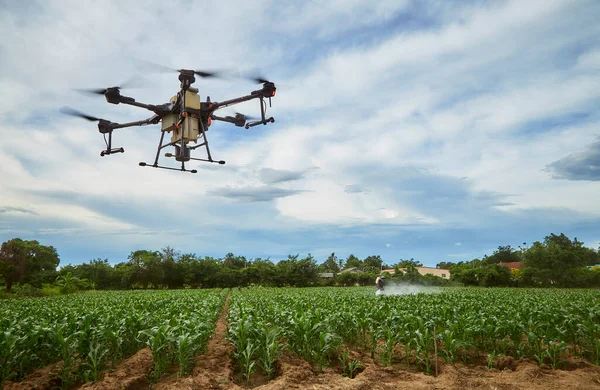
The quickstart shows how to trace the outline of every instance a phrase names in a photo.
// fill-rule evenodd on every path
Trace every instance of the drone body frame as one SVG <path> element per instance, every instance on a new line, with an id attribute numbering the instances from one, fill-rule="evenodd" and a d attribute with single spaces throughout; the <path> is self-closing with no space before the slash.
<path id="1" fill-rule="evenodd" d="M 112 132 L 117 129 L 130 127 L 151 125 L 161 123 L 161 134 L 153 164 L 140 161 L 139 165 L 143 166 L 197 173 L 197 170 L 186 170 L 185 163 L 191 160 L 212 163 L 225 164 L 224 160 L 214 160 L 211 154 L 206 134 L 213 120 L 227 122 L 246 129 L 262 124 L 274 123 L 274 117 L 266 118 L 266 98 L 271 104 L 271 98 L 275 96 L 276 88 L 274 83 L 260 78 L 255 80 L 263 84 L 263 88 L 252 92 L 248 95 L 219 102 L 212 102 L 207 95 L 206 101 L 202 101 L 197 88 L 192 87 L 196 75 L 203 77 L 212 77 L 211 73 L 184 69 L 179 71 L 180 90 L 165 104 L 155 105 L 138 102 L 133 98 L 121 95 L 119 87 L 113 87 L 93 92 L 103 95 L 108 103 L 115 104 L 125 104 L 147 109 L 155 114 L 151 117 L 141 120 L 121 124 L 83 114 L 69 108 L 64 113 L 81 117 L 93 121 L 98 121 L 98 131 L 105 136 L 106 149 L 101 151 L 100 155 L 104 156 L 124 152 L 124 147 L 113 148 Z M 246 122 L 248 117 L 238 113 L 234 117 L 230 116 L 221 117 L 214 114 L 219 109 L 255 99 L 260 100 L 261 119 L 253 122 Z M 165 157 L 172 158 L 181 163 L 180 168 L 159 165 L 160 154 L 163 148 L 174 146 L 175 153 L 166 153 Z M 201 147 L 205 148 L 207 158 L 199 158 L 191 157 L 191 151 Z M 165 143 L 165 133 L 171 133 L 170 142 Z"/>

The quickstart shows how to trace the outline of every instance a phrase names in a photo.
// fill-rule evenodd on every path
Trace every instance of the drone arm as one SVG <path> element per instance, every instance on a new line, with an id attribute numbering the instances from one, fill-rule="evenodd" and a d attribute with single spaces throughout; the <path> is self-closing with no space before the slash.
<path id="1" fill-rule="evenodd" d="M 155 111 L 156 107 L 155 105 L 140 103 L 141 102 L 136 102 L 135 99 L 128 97 L 122 96 L 121 99 L 121 103 L 130 105 L 142 108 L 144 108 L 150 111 Z"/>
<path id="2" fill-rule="evenodd" d="M 220 102 L 213 102 L 212 105 L 212 109 L 215 110 L 237 104 L 257 98 L 258 98 L 262 97 L 260 95 L 250 94 L 252 95 L 248 95 L 241 97 L 232 99 Z"/>
<path id="3" fill-rule="evenodd" d="M 119 90 L 116 88 L 109 88 L 104 94 L 107 101 L 112 104 L 120 104 L 118 103 L 126 104 L 146 109 L 155 112 L 157 108 L 155 105 L 146 104 L 138 102 L 133 98 L 131 97 L 121 95 Z"/>
<path id="4" fill-rule="evenodd" d="M 246 129 L 248 129 L 251 127 L 257 126 L 257 125 L 261 124 L 265 125 L 270 122 L 270 123 L 274 123 L 275 119 L 272 117 L 265 119 L 253 122 L 247 123 L 245 126 Z"/>
<path id="5" fill-rule="evenodd" d="M 153 124 L 157 124 L 160 120 L 160 117 L 158 115 L 154 115 L 153 117 L 138 121 L 131 122 L 120 124 L 116 123 L 112 123 L 110 126 L 111 130 L 135 126 L 141 126 Z"/>

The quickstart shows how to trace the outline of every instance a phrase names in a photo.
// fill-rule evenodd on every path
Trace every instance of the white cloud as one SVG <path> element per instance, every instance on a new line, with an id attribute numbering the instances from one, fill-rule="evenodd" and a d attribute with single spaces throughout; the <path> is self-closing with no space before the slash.
<path id="1" fill-rule="evenodd" d="M 457 246 L 461 246 L 463 244 L 459 242 L 457 242 L 453 245 Z"/>
<path id="2" fill-rule="evenodd" d="M 176 238 L 178 230 L 158 219 L 124 216 L 105 204 L 113 202 L 131 210 L 160 210 L 159 215 L 191 215 L 188 229 L 202 232 L 206 223 L 231 233 L 237 229 L 270 229 L 391 225 L 398 229 L 459 228 L 475 224 L 493 230 L 486 213 L 510 218 L 522 212 L 540 208 L 570 210 L 579 222 L 600 217 L 597 183 L 554 180 L 544 168 L 551 162 L 581 150 L 598 136 L 599 50 L 593 39 L 600 34 L 600 25 L 594 22 L 595 2 L 541 1 L 462 5 L 432 4 L 423 15 L 411 15 L 418 7 L 410 2 L 318 1 L 291 5 L 268 2 L 226 2 L 214 8 L 209 18 L 193 7 L 183 14 L 173 11 L 177 5 L 154 1 L 144 5 L 112 1 L 97 3 L 39 3 L 35 13 L 10 9 L 0 16 L 0 88 L 7 92 L 0 97 L 0 167 L 2 199 L 0 204 L 16 230 L 21 217 L 46 234 L 74 235 L 89 232 L 140 232 L 139 242 L 147 242 L 143 232 L 169 231 Z M 136 107 L 108 105 L 101 99 L 72 92 L 71 87 L 101 87 L 117 84 L 136 73 L 135 59 L 147 59 L 173 67 L 259 69 L 281 85 L 268 113 L 276 118 L 276 123 L 247 130 L 214 123 L 208 134 L 213 157 L 228 161 L 225 166 L 205 167 L 195 175 L 137 167 L 138 161 L 152 161 L 160 133 L 156 126 L 118 130 L 114 133 L 115 146 L 124 146 L 127 153 L 100 158 L 103 141 L 94 123 L 57 115 L 59 106 L 70 105 L 87 113 L 120 122 L 151 116 Z M 178 88 L 177 75 L 141 74 L 150 81 L 149 88 L 122 91 L 145 103 L 165 102 Z M 246 94 L 257 86 L 245 82 L 198 80 L 203 99 L 209 94 L 214 101 Z M 194 37 L 184 41 L 172 25 L 175 20 L 195 25 Z M 426 17 L 434 21 L 430 24 L 381 27 L 400 15 L 408 23 Z M 256 101 L 231 108 L 255 116 Z M 211 44 L 196 50 L 180 50 L 204 42 L 209 35 Z M 459 186 L 452 180 L 466 177 Z M 37 216 L 18 210 L 35 210 Z M 181 238 L 182 245 L 193 245 Z"/>

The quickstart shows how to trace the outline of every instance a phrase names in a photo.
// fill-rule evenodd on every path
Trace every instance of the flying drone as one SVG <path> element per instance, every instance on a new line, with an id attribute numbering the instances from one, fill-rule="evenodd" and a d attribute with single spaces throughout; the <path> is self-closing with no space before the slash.
<path id="1" fill-rule="evenodd" d="M 192 87 L 197 75 L 202 78 L 219 77 L 217 73 L 197 70 L 179 69 L 168 69 L 179 73 L 180 89 L 167 103 L 155 105 L 138 102 L 133 98 L 121 95 L 120 86 L 88 91 L 94 93 L 103 95 L 108 103 L 115 104 L 126 104 L 146 109 L 154 113 L 152 117 L 137 121 L 125 123 L 117 123 L 87 115 L 71 108 L 65 107 L 61 109 L 62 113 L 98 122 L 98 130 L 105 137 L 106 149 L 101 151 L 100 155 L 105 156 L 117 153 L 124 153 L 123 147 L 113 148 L 112 134 L 114 130 L 129 127 L 151 125 L 161 123 L 161 135 L 153 164 L 140 161 L 139 166 L 175 170 L 193 173 L 197 170 L 186 170 L 185 163 L 191 160 L 212 163 L 225 164 L 224 160 L 213 160 L 206 135 L 212 121 L 220 121 L 227 122 L 246 129 L 262 124 L 266 125 L 275 121 L 273 117 L 266 118 L 266 98 L 271 103 L 271 98 L 275 96 L 276 90 L 275 83 L 260 77 L 250 79 L 262 85 L 262 89 L 256 90 L 245 96 L 219 102 L 213 102 L 208 95 L 206 101 L 202 101 L 197 88 Z M 218 116 L 214 114 L 217 110 L 254 99 L 260 100 L 261 119 L 248 122 L 249 119 L 257 119 L 238 113 L 233 116 Z M 159 158 L 162 149 L 174 146 L 174 153 L 165 153 L 165 157 L 172 158 L 181 163 L 180 168 L 159 165 Z M 197 158 L 191 157 L 191 151 L 201 147 L 205 148 L 207 158 Z M 165 143 L 165 133 L 170 133 L 170 142 Z"/>

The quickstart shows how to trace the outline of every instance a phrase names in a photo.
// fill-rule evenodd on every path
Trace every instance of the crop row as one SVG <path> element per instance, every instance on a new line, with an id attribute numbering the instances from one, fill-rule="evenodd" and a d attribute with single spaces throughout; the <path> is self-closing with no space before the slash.
<path id="1" fill-rule="evenodd" d="M 600 364 L 600 292 L 592 290 L 448 288 L 430 293 L 384 296 L 375 296 L 373 288 L 338 288 L 276 289 L 255 287 L 236 291 L 232 296 L 228 319 L 230 339 L 235 348 L 238 365 L 248 380 L 252 371 L 262 366 L 266 370 L 273 356 L 265 358 L 267 351 L 278 351 L 287 348 L 316 365 L 318 371 L 337 358 L 343 361 L 344 369 L 350 370 L 343 351 L 350 347 L 364 350 L 381 365 L 402 362 L 417 366 L 428 373 L 432 372 L 435 352 L 448 363 L 481 361 L 486 358 L 490 367 L 497 356 L 525 357 L 559 369 L 569 356 L 583 357 L 596 364 Z M 273 337 L 277 337 L 278 345 L 273 345 Z"/>
<path id="2" fill-rule="evenodd" d="M 49 298 L 34 298 L 0 301 L 0 384 L 5 380 L 19 380 L 37 368 L 61 361 L 59 377 L 63 388 L 67 388 L 76 382 L 96 381 L 105 369 L 114 365 L 124 358 L 147 346 L 153 351 L 154 367 L 150 379 L 158 379 L 174 362 L 179 365 L 180 375 L 187 373 L 193 363 L 193 356 L 202 351 L 214 329 L 214 324 L 220 313 L 225 299 L 225 290 L 182 290 L 170 291 L 93 292 L 82 294 Z"/>

